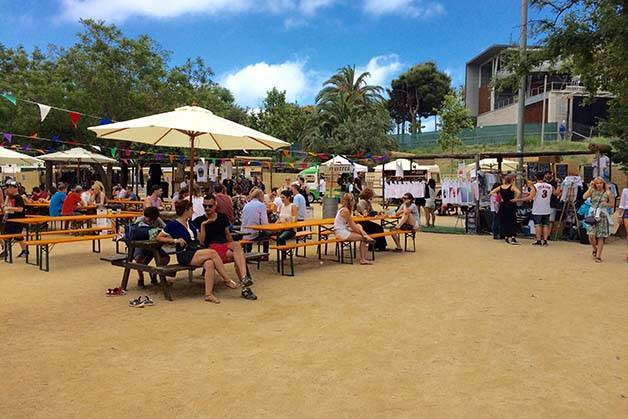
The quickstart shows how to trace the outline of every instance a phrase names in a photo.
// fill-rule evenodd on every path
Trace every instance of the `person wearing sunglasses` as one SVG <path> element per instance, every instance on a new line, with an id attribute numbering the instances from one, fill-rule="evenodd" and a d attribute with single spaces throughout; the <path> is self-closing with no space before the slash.
<path id="1" fill-rule="evenodd" d="M 420 214 L 418 208 L 414 202 L 414 196 L 410 193 L 405 193 L 402 197 L 402 203 L 395 214 L 400 217 L 400 218 L 395 229 L 409 231 L 418 231 L 420 228 Z M 396 246 L 396 251 L 401 251 L 400 239 L 398 235 L 392 236 Z"/>
<path id="2" fill-rule="evenodd" d="M 208 194 L 203 198 L 203 206 L 205 211 L 205 215 L 195 220 L 195 224 L 198 226 L 199 234 L 199 240 L 204 247 L 214 250 L 220 257 L 222 263 L 234 263 L 240 282 L 245 287 L 249 287 L 253 285 L 253 281 L 247 272 L 246 260 L 244 252 L 239 242 L 234 242 L 228 229 L 230 224 L 227 216 L 216 211 L 216 199 L 214 195 Z M 249 288 L 244 288 L 242 292 L 242 296 L 247 299 L 257 299 Z"/>

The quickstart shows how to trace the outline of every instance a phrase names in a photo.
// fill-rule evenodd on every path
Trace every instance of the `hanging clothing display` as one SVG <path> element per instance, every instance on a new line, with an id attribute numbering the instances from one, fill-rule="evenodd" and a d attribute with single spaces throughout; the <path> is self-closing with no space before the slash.
<path id="1" fill-rule="evenodd" d="M 570 189 L 572 193 L 571 199 L 572 201 L 576 199 L 579 188 L 583 187 L 583 179 L 579 176 L 566 176 L 561 185 L 561 191 L 562 189 L 561 197 L 561 201 L 566 202 L 568 197 Z"/>
<path id="2" fill-rule="evenodd" d="M 199 161 L 194 167 L 194 172 L 196 176 L 196 181 L 199 182 L 203 182 L 201 183 L 207 182 L 207 165 L 205 162 Z"/>
<path id="3" fill-rule="evenodd" d="M 424 198 L 425 194 L 426 184 L 424 180 L 420 180 L 386 180 L 384 189 L 385 199 L 401 199 L 405 193 L 411 193 L 414 198 Z"/>
<path id="4" fill-rule="evenodd" d="M 229 179 L 232 177 L 233 171 L 233 167 L 231 161 L 226 161 L 222 163 L 221 167 L 221 171 L 222 177 L 221 175 L 221 180 Z"/>
<path id="5" fill-rule="evenodd" d="M 479 182 L 475 180 L 444 178 L 441 183 L 442 199 L 442 204 L 455 205 L 473 205 L 479 198 Z"/>
<path id="6" fill-rule="evenodd" d="M 208 167 L 207 174 L 210 181 L 215 182 L 217 177 L 217 169 L 215 164 L 213 163 L 211 163 Z"/>
<path id="7" fill-rule="evenodd" d="M 593 177 L 601 177 L 608 181 L 609 177 L 609 172 L 608 168 L 610 163 L 609 157 L 605 155 L 600 155 L 599 161 L 595 156 L 592 161 L 593 173 Z M 599 162 L 599 167 L 597 166 Z"/>

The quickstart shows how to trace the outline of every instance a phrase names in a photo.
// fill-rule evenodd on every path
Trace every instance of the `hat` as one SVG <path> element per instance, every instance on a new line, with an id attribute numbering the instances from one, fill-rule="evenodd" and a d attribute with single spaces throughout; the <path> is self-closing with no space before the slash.
<path id="1" fill-rule="evenodd" d="M 18 187 L 18 183 L 14 180 L 10 179 L 6 181 L 5 184 L 8 187 Z"/>

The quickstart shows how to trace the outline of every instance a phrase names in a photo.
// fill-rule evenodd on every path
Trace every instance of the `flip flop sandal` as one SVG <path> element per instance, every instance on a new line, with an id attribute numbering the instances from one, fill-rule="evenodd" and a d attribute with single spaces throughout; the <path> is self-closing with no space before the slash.
<path id="1" fill-rule="evenodd" d="M 216 304 L 220 304 L 220 300 L 217 298 L 213 296 L 210 296 L 206 295 L 204 300 L 207 302 L 210 302 Z"/>
<path id="2" fill-rule="evenodd" d="M 242 297 L 248 300 L 257 300 L 257 296 L 254 293 L 250 288 L 244 288 L 241 293 Z"/>
<path id="3" fill-rule="evenodd" d="M 595 262 L 598 263 L 602 263 L 602 259 L 599 257 L 595 257 Z"/>
<path id="4" fill-rule="evenodd" d="M 113 292 L 113 289 L 109 288 L 108 290 L 107 288 L 106 295 L 107 297 L 111 297 L 115 295 Z"/>
<path id="5" fill-rule="evenodd" d="M 231 280 L 227 280 L 229 281 L 224 281 L 223 284 L 227 287 L 231 289 L 236 289 L 238 288 L 238 284 L 235 281 Z"/>
<path id="6" fill-rule="evenodd" d="M 127 294 L 127 292 L 121 288 L 117 287 L 112 290 L 113 291 L 113 295 L 118 296 L 123 296 Z"/>

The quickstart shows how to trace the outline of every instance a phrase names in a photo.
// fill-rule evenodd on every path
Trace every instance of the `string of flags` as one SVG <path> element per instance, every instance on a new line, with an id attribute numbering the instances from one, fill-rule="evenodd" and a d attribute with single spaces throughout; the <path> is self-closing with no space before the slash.
<path id="1" fill-rule="evenodd" d="M 76 130 L 81 117 L 87 117 L 99 120 L 99 124 L 103 125 L 115 122 L 110 119 L 70 110 L 41 103 L 25 99 L 19 98 L 9 93 L 3 92 L 5 93 L 0 93 L 0 97 L 5 99 L 13 105 L 16 106 L 18 101 L 35 105 L 38 107 L 40 116 L 40 122 L 43 122 L 49 114 L 52 109 L 68 113 L 70 121 Z"/>

